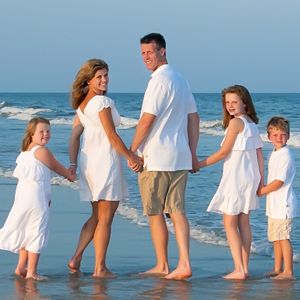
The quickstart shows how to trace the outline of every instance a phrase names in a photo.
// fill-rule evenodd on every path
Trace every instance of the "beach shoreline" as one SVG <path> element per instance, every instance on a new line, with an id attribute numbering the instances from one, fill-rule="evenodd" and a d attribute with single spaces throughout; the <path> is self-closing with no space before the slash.
<path id="1" fill-rule="evenodd" d="M 0 251 L 0 299 L 16 299 L 22 297 L 33 297 L 47 299 L 67 299 L 71 296 L 75 299 L 199 299 L 199 295 L 205 295 L 205 299 L 232 299 L 236 298 L 261 299 L 268 293 L 272 294 L 272 299 L 282 299 L 288 296 L 293 299 L 293 295 L 300 295 L 300 285 L 299 280 L 287 282 L 276 282 L 264 277 L 264 273 L 271 269 L 273 261 L 271 257 L 259 255 L 251 255 L 250 262 L 250 279 L 243 281 L 226 281 L 221 277 L 232 269 L 232 261 L 228 247 L 200 243 L 192 238 L 190 244 L 191 262 L 193 270 L 193 277 L 186 281 L 176 282 L 157 277 L 143 277 L 138 274 L 153 266 L 155 259 L 148 226 L 140 226 L 117 214 L 113 224 L 111 242 L 109 246 L 107 260 L 108 266 L 118 277 L 112 280 L 95 279 L 91 277 L 94 261 L 93 248 L 92 243 L 86 250 L 82 263 L 82 274 L 79 276 L 69 275 L 67 263 L 75 248 L 81 227 L 89 215 L 89 205 L 78 201 L 78 191 L 59 186 L 53 186 L 50 228 L 50 240 L 47 248 L 42 252 L 39 265 L 39 273 L 49 276 L 49 280 L 42 282 L 34 282 L 17 278 L 12 274 L 17 260 L 17 255 L 4 251 Z M 3 206 L 0 212 L 0 222 L 4 222 L 13 199 L 15 184 L 2 184 L 1 189 Z M 170 234 L 169 248 L 170 268 L 175 268 L 177 261 L 177 249 L 174 235 Z M 296 276 L 300 279 L 299 267 L 295 266 Z"/>

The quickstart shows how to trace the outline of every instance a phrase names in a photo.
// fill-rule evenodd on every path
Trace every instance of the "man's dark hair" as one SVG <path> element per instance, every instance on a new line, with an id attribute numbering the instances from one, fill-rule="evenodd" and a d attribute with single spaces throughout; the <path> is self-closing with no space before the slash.
<path id="1" fill-rule="evenodd" d="M 161 34 L 157 33 L 150 33 L 141 38 L 140 41 L 141 44 L 148 44 L 154 42 L 157 44 L 158 48 L 158 50 L 162 48 L 165 48 L 166 50 L 166 42 L 164 38 Z"/>

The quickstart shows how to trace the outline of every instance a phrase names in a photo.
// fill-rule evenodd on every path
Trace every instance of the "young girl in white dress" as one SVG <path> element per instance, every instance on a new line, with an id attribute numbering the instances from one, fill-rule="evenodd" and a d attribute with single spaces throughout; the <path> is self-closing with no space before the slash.
<path id="1" fill-rule="evenodd" d="M 211 201 L 207 210 L 211 212 L 215 212 L 223 214 L 224 227 L 234 263 L 234 271 L 224 276 L 225 279 L 246 279 L 248 276 L 248 265 L 252 238 L 249 220 L 251 210 L 258 208 L 258 199 L 256 193 L 261 182 L 263 182 L 263 166 L 262 143 L 257 127 L 258 119 L 251 97 L 248 91 L 245 87 L 239 85 L 235 85 L 222 90 L 223 119 L 223 126 L 226 130 L 220 149 L 205 159 L 198 162 L 198 168 L 202 168 L 216 163 L 224 159 L 223 174 L 222 178 L 216 193 Z"/>
<path id="2" fill-rule="evenodd" d="M 43 280 L 48 278 L 37 273 L 37 267 L 41 249 L 45 247 L 48 241 L 48 225 L 51 190 L 51 170 L 67 178 L 71 181 L 75 180 L 75 176 L 71 172 L 58 162 L 50 151 L 44 146 L 50 141 L 50 123 L 47 119 L 41 118 L 33 118 L 28 123 L 22 143 L 21 152 L 16 161 L 17 165 L 14 171 L 13 176 L 19 179 L 16 189 L 14 202 L 10 212 L 4 225 L 0 230 L 0 249 L 9 251 L 20 254 L 17 266 L 15 270 L 15 274 L 28 279 Z"/>

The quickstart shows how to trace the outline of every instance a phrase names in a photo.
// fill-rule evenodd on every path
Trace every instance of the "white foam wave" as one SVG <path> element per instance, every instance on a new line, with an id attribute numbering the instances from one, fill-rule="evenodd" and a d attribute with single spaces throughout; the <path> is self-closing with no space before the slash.
<path id="1" fill-rule="evenodd" d="M 78 190 L 79 187 L 78 180 L 74 182 L 71 182 L 69 181 L 65 178 L 57 176 L 53 177 L 52 176 L 51 182 L 52 183 L 50 184 L 63 186 L 71 188 L 75 190 Z"/>
<path id="2" fill-rule="evenodd" d="M 135 208 L 130 207 L 125 204 L 121 202 L 117 210 L 118 214 L 138 225 L 143 226 L 148 226 L 148 222 L 146 217 L 144 216 Z"/>
<path id="3" fill-rule="evenodd" d="M 6 103 L 7 102 L 4 101 L 0 102 L 0 108 L 4 107 Z"/>
<path id="4" fill-rule="evenodd" d="M 73 118 L 69 119 L 70 118 L 56 118 L 58 119 L 53 119 L 51 120 L 51 124 L 64 125 L 72 125 L 73 121 Z"/>
<path id="5" fill-rule="evenodd" d="M 222 121 L 220 120 L 214 120 L 202 121 L 201 119 L 200 124 L 200 132 L 208 135 L 217 136 L 223 136 L 224 134 L 224 130 L 222 126 Z"/>
<path id="6" fill-rule="evenodd" d="M 3 170 L 1 167 L 0 170 L 0 177 L 11 178 L 13 178 L 13 170 Z"/>
<path id="7" fill-rule="evenodd" d="M 131 128 L 136 127 L 137 123 L 138 125 L 138 121 L 137 119 L 124 117 L 121 116 L 120 125 L 117 127 L 120 129 L 127 129 Z"/>
<path id="8" fill-rule="evenodd" d="M 38 114 L 44 112 L 51 112 L 51 110 L 50 109 L 32 108 L 12 107 L 2 106 L 4 107 L 0 107 L 0 115 L 4 115 L 5 116 L 9 119 L 15 119 L 24 121 L 28 121 L 29 120 Z"/>
<path id="9" fill-rule="evenodd" d="M 199 227 L 191 227 L 190 232 L 191 237 L 199 242 L 217 245 L 226 246 L 227 246 L 227 243 L 225 239 L 221 237 L 216 235 L 214 231 L 209 231 L 208 233 L 207 229 L 205 230 Z"/>
<path id="10" fill-rule="evenodd" d="M 51 184 L 56 185 L 58 185 L 68 187 L 74 189 L 78 189 L 78 181 L 72 182 L 69 181 L 65 178 L 57 176 L 54 176 L 51 180 Z M 0 177 L 9 178 L 16 178 L 14 177 L 13 176 L 13 170 L 7 169 L 9 170 L 5 170 L 1 168 L 0 169 Z"/>

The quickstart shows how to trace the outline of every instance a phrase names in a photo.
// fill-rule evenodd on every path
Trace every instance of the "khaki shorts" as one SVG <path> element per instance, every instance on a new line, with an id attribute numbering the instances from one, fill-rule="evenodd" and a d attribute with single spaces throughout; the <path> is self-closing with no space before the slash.
<path id="1" fill-rule="evenodd" d="M 268 218 L 268 238 L 270 242 L 271 242 L 290 239 L 291 232 L 292 228 L 292 219 L 276 219 Z"/>
<path id="2" fill-rule="evenodd" d="M 164 213 L 168 215 L 175 212 L 184 212 L 185 200 L 185 191 L 187 180 L 188 175 L 188 171 L 184 170 L 178 171 L 148 171 L 144 169 L 138 176 L 138 180 L 144 211 L 144 215 L 158 215 Z"/>

